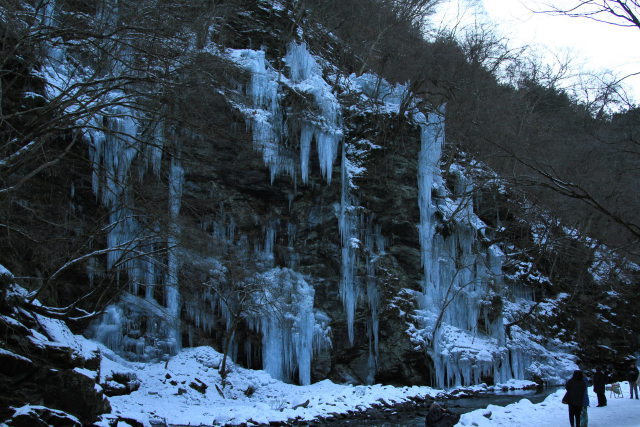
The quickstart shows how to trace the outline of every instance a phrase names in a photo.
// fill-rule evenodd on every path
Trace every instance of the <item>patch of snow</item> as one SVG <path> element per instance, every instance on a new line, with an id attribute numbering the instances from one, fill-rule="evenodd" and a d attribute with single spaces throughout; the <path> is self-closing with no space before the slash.
<path id="1" fill-rule="evenodd" d="M 456 427 L 527 427 L 532 425 L 550 427 L 563 427 L 567 426 L 568 409 L 567 405 L 560 403 L 566 390 L 559 390 L 549 395 L 542 403 L 533 404 L 527 399 L 523 399 L 518 402 L 505 406 L 490 405 L 485 408 L 472 411 L 462 415 Z M 592 406 L 587 408 L 590 426 L 638 427 L 640 418 L 640 407 L 637 400 L 609 398 L 606 407 L 595 408 L 594 404 L 598 399 L 590 387 L 587 392 Z M 624 391 L 629 390 L 623 384 L 622 386 Z"/>

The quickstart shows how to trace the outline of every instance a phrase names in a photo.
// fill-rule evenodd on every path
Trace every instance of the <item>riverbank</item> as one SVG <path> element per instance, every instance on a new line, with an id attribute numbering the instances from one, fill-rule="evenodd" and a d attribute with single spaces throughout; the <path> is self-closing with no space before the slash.
<path id="1" fill-rule="evenodd" d="M 424 421 L 430 405 L 434 402 L 456 414 L 462 414 L 485 407 L 491 404 L 503 406 L 525 399 L 535 403 L 541 402 L 549 395 L 557 391 L 557 386 L 542 390 L 518 390 L 483 392 L 473 391 L 463 388 L 454 391 L 450 394 L 442 393 L 435 398 L 417 399 L 389 407 L 374 407 L 365 411 L 341 414 L 337 414 L 333 417 L 317 419 L 312 422 L 293 424 L 300 426 L 336 427 L 346 425 L 354 427 L 374 426 L 387 427 L 424 426 Z"/>

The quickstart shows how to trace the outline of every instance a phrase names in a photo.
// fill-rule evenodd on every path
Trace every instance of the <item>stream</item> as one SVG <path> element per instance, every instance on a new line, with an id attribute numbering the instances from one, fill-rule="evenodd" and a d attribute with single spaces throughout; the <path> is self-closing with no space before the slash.
<path id="1" fill-rule="evenodd" d="M 369 410 L 359 415 L 336 419 L 329 419 L 309 425 L 313 426 L 342 426 L 346 425 L 354 427 L 365 426 L 390 427 L 411 427 L 424 426 L 427 409 L 423 404 L 415 403 L 413 404 L 403 404 L 393 408 L 378 410 Z M 442 406 L 456 413 L 461 414 L 482 408 L 486 408 L 490 404 L 502 406 L 517 402 L 525 397 L 534 404 L 541 402 L 550 394 L 556 391 L 559 387 L 548 387 L 540 390 L 515 390 L 473 397 L 451 399 L 435 400 Z"/>

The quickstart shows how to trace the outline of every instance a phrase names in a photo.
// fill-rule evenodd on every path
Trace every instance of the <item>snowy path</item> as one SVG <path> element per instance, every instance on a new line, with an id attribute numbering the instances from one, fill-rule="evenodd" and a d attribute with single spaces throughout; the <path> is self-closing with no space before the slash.
<path id="1" fill-rule="evenodd" d="M 499 426 L 510 427 L 527 426 L 564 427 L 569 426 L 567 406 L 560 402 L 565 390 L 560 390 L 550 395 L 544 402 L 535 405 L 524 399 L 517 403 L 503 407 L 491 405 L 487 408 L 473 411 L 462 416 L 457 426 Z M 601 408 L 595 407 L 597 400 L 591 388 L 589 394 L 591 405 L 588 410 L 589 416 L 588 427 L 640 427 L 640 400 L 628 399 L 628 385 L 624 384 L 623 389 L 625 393 L 625 398 L 609 398 L 607 391 L 608 405 Z M 491 411 L 491 416 L 487 419 L 488 411 Z"/>

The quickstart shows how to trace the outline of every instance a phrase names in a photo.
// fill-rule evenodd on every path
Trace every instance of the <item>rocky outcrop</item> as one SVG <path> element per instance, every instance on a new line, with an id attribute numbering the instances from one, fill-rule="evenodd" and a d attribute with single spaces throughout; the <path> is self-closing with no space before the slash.
<path id="1" fill-rule="evenodd" d="M 40 425 L 71 426 L 88 424 L 96 420 L 100 414 L 110 411 L 110 406 L 97 381 L 100 362 L 100 354 L 96 353 L 85 355 L 63 343 L 56 341 L 54 337 L 58 331 L 69 331 L 61 322 L 32 313 L 20 307 L 17 301 L 26 298 L 24 290 L 6 280 L 11 276 L 5 275 L 2 286 L 4 298 L 0 315 L 0 418 L 10 425 Z"/>

